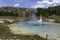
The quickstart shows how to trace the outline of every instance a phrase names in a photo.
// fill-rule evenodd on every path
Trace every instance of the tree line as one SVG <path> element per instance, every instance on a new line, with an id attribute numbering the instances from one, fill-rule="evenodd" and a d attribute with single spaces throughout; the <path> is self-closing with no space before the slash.
<path id="1" fill-rule="evenodd" d="M 43 8 L 37 8 L 37 12 L 36 15 L 39 16 L 41 15 L 39 14 L 41 14 L 46 17 L 54 15 L 60 16 L 60 6 L 55 6 L 55 7 Z"/>
<path id="2" fill-rule="evenodd" d="M 26 8 L 22 8 L 12 7 L 1 7 L 0 10 L 0 16 L 18 16 L 22 17 L 25 12 L 26 14 Z"/>

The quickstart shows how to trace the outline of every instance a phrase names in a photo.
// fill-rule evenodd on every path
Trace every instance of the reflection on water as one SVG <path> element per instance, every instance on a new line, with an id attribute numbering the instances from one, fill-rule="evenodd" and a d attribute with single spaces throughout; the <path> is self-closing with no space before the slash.
<path id="1" fill-rule="evenodd" d="M 46 35 L 47 34 L 48 34 L 50 38 L 59 38 L 60 36 L 56 34 L 58 34 L 59 33 L 60 35 L 60 25 L 55 24 L 51 23 L 45 23 L 41 25 L 39 23 L 35 22 L 17 22 L 19 23 L 12 24 L 12 28 L 16 28 L 14 29 L 19 30 L 30 32 L 35 34 L 39 34 L 41 36 L 45 37 Z"/>

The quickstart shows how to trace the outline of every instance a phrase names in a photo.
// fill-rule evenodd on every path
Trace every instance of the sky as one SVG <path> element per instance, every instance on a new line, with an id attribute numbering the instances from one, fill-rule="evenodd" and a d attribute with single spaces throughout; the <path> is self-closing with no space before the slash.
<path id="1" fill-rule="evenodd" d="M 60 0 L 0 0 L 0 7 L 9 6 L 15 7 L 19 7 L 30 8 L 46 8 L 54 6 L 60 6 Z"/>

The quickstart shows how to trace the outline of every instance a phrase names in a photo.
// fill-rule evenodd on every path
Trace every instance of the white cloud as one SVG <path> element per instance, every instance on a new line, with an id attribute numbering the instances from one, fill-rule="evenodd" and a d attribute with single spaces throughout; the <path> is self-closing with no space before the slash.
<path id="1" fill-rule="evenodd" d="M 48 8 L 45 6 L 49 4 L 46 3 L 52 4 L 48 2 L 50 1 L 44 1 L 46 0 L 42 1 L 37 1 L 35 5 L 32 6 L 32 8 L 46 8 L 44 7 Z"/>
<path id="2" fill-rule="evenodd" d="M 52 0 L 53 2 L 58 3 L 60 2 L 60 0 Z"/>
<path id="3" fill-rule="evenodd" d="M 58 5 L 56 4 L 52 5 L 54 6 Z"/>
<path id="4" fill-rule="evenodd" d="M 52 2 L 51 2 L 48 0 L 44 0 L 42 1 L 37 1 L 35 5 L 32 6 L 32 8 L 47 8 L 52 6 L 56 6 L 56 5 L 60 4 L 60 0 L 52 0 Z"/>
<path id="5" fill-rule="evenodd" d="M 37 4 L 31 7 L 34 8 L 44 8 L 46 6 L 42 4 Z"/>
<path id="6" fill-rule="evenodd" d="M 21 5 L 19 4 L 15 4 L 14 7 L 19 7 Z"/>

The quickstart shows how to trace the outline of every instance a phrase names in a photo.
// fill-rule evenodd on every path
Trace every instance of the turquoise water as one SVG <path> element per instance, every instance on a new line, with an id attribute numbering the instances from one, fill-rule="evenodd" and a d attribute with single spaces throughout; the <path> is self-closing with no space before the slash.
<path id="1" fill-rule="evenodd" d="M 45 37 L 47 33 L 48 34 L 50 38 L 55 38 L 60 39 L 60 35 L 57 34 L 60 34 L 60 25 L 55 24 L 50 22 L 45 22 L 41 24 L 37 23 L 39 22 L 28 21 L 26 22 L 20 22 L 12 24 L 12 28 L 14 28 L 18 30 L 21 30 L 29 32 L 36 34 L 40 34 L 38 35 L 43 36 Z"/>

